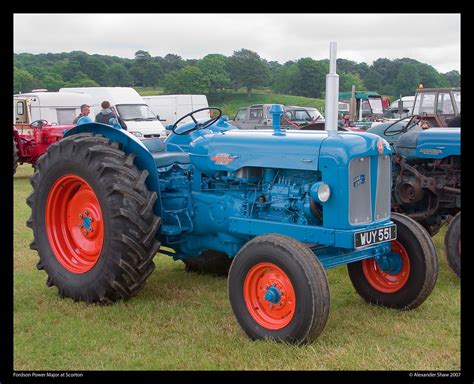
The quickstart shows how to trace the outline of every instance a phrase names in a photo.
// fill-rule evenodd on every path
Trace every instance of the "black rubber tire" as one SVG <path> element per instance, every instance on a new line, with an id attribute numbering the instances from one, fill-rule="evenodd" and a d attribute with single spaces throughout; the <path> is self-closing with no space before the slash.
<path id="1" fill-rule="evenodd" d="M 220 276 L 227 276 L 229 272 L 230 267 L 232 260 L 224 253 L 212 250 L 204 250 L 200 256 L 184 260 L 185 268 L 186 272 L 195 272 L 201 274 L 208 274 Z"/>
<path id="2" fill-rule="evenodd" d="M 456 274 L 460 279 L 461 275 L 461 216 L 461 212 L 458 212 L 454 217 L 449 224 L 448 229 L 445 235 L 445 251 L 448 263 L 451 268 Z"/>
<path id="3" fill-rule="evenodd" d="M 322 332 L 328 319 L 330 303 L 330 293 L 326 274 L 324 269 L 312 251 L 304 244 L 290 237 L 274 234 L 269 234 L 256 237 L 246 243 L 235 257 L 230 267 L 228 282 L 228 295 L 236 319 L 247 335 L 253 340 L 268 338 L 275 340 L 297 344 L 310 343 Z M 243 288 L 245 279 L 250 269 L 261 262 L 270 262 L 282 269 L 287 275 L 293 286 L 296 298 L 296 310 L 290 323 L 281 329 L 273 330 L 261 326 L 251 315 L 244 300 Z"/>
<path id="4" fill-rule="evenodd" d="M 17 148 L 15 139 L 13 139 L 13 175 L 15 175 L 18 164 L 18 150 Z"/>
<path id="5" fill-rule="evenodd" d="M 119 143 L 110 144 L 107 138 L 86 133 L 68 136 L 57 143 L 52 144 L 38 162 L 36 171 L 30 180 L 34 190 L 26 201 L 32 210 L 32 214 L 26 225 L 34 231 L 34 240 L 30 245 L 31 249 L 37 250 L 40 258 L 36 268 L 47 272 L 47 286 L 57 286 L 60 297 L 69 297 L 75 301 L 96 302 L 107 304 L 122 299 L 126 299 L 137 293 L 143 286 L 154 269 L 153 258 L 161 244 L 154 238 L 162 220 L 153 214 L 153 205 L 157 198 L 156 193 L 148 190 L 144 183 L 149 171 L 140 171 L 133 163 L 135 154 L 127 155 L 119 149 Z M 45 209 L 47 197 L 51 187 L 58 178 L 67 173 L 76 174 L 88 182 L 96 195 L 101 207 L 104 224 L 104 239 L 101 253 L 97 262 L 90 270 L 84 273 L 74 273 L 69 271 L 60 264 L 53 253 L 47 237 L 45 225 Z"/>
<path id="6" fill-rule="evenodd" d="M 433 242 L 427 231 L 418 223 L 407 216 L 392 212 L 391 219 L 397 226 L 397 239 L 407 251 L 410 263 L 410 273 L 406 282 L 402 288 L 395 292 L 391 293 L 385 293 L 376 289 L 367 281 L 362 268 L 362 261 L 351 263 L 347 265 L 349 276 L 354 287 L 360 296 L 366 301 L 371 304 L 406 310 L 414 309 L 423 303 L 427 297 L 431 294 L 436 282 L 438 274 L 438 260 Z"/>

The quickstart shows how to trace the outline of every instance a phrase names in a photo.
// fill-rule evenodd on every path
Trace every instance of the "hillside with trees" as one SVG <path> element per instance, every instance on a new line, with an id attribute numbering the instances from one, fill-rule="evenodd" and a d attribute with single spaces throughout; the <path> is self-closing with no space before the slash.
<path id="1" fill-rule="evenodd" d="M 32 54 L 28 53 L 14 54 L 14 93 L 24 93 L 41 87 L 56 92 L 60 87 L 102 86 L 162 87 L 165 93 L 191 93 L 206 94 L 212 98 L 244 87 L 249 97 L 254 89 L 263 88 L 270 89 L 276 93 L 314 98 L 323 98 L 329 63 L 327 59 L 317 60 L 307 57 L 281 64 L 275 61 L 267 61 L 257 53 L 247 49 L 240 49 L 228 57 L 220 54 L 209 54 L 200 59 L 185 59 L 175 54 L 153 57 L 145 50 L 138 50 L 133 59 L 75 51 L 63 53 Z M 340 91 L 349 91 L 354 83 L 357 90 L 371 90 L 388 96 L 413 95 L 417 86 L 421 83 L 425 88 L 434 87 L 451 87 L 460 86 L 460 73 L 455 70 L 440 74 L 434 67 L 409 58 L 393 59 L 379 58 L 370 65 L 340 58 L 337 63 L 338 73 L 340 77 Z"/>

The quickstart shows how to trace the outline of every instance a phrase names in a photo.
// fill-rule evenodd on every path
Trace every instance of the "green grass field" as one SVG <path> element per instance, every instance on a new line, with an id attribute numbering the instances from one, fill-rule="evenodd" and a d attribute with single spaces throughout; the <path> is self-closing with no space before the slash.
<path id="1" fill-rule="evenodd" d="M 185 273 L 183 264 L 161 254 L 155 257 L 156 268 L 142 291 L 130 300 L 107 306 L 87 305 L 58 297 L 56 287 L 46 288 L 46 273 L 35 268 L 39 255 L 28 247 L 33 233 L 25 224 L 31 212 L 25 201 L 32 190 L 28 180 L 32 173 L 32 166 L 24 165 L 19 167 L 14 179 L 14 370 L 460 370 L 460 281 L 447 266 L 443 249 L 444 230 L 434 238 L 440 258 L 440 271 L 437 284 L 431 296 L 417 309 L 405 312 L 365 304 L 352 287 L 344 266 L 327 271 L 331 293 L 331 310 L 326 328 L 313 344 L 298 347 L 267 341 L 253 342 L 246 337 L 234 318 L 227 296 L 226 278 Z"/>

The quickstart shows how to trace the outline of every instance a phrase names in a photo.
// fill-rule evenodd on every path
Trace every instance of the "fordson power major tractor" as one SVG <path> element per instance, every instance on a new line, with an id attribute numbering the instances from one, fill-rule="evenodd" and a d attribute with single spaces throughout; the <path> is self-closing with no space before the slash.
<path id="1" fill-rule="evenodd" d="M 461 273 L 461 158 L 460 127 L 448 128 L 436 128 L 422 129 L 426 117 L 421 115 L 414 115 L 390 124 L 386 123 L 372 127 L 367 131 L 381 136 L 393 146 L 395 152 L 393 157 L 392 206 L 393 211 L 402 213 L 418 221 L 433 237 L 445 222 L 449 224 L 445 237 L 445 251 L 448 263 L 455 273 L 460 277 Z"/>
<path id="2" fill-rule="evenodd" d="M 273 130 L 239 130 L 227 123 L 220 110 L 213 118 L 203 121 L 189 114 L 193 121 L 178 126 L 178 120 L 164 143 L 158 139 L 139 140 L 127 132 L 107 125 L 92 123 L 78 126 L 70 130 L 41 157 L 31 181 L 33 191 L 27 201 L 33 212 L 27 224 L 33 229 L 34 237 L 31 247 L 39 252 L 38 269 L 47 271 L 47 286 L 57 286 L 60 295 L 77 301 L 107 303 L 127 298 L 139 292 L 154 269 L 153 258 L 163 244 L 171 251 L 164 251 L 177 260 L 189 261 L 220 254 L 232 260 L 228 278 L 229 300 L 237 321 L 251 339 L 269 338 L 298 344 L 312 341 L 321 333 L 328 319 L 330 300 L 325 269 L 347 264 L 350 278 L 357 292 L 369 303 L 406 310 L 419 306 L 431 293 L 437 278 L 438 264 L 432 240 L 424 228 L 414 220 L 400 214 L 391 214 L 391 149 L 384 139 L 368 133 L 337 132 L 337 103 L 338 77 L 336 73 L 335 43 L 331 44 L 330 68 L 326 85 L 327 93 L 326 122 L 331 131 L 282 131 L 279 123 L 283 108 L 276 104 L 272 109 L 274 119 Z"/>

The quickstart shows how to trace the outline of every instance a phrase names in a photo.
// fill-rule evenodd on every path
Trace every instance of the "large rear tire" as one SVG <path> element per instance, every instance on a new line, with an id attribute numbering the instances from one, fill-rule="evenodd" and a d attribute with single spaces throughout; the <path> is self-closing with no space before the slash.
<path id="1" fill-rule="evenodd" d="M 30 180 L 34 190 L 26 201 L 33 211 L 27 225 L 33 229 L 34 239 L 30 247 L 38 251 L 40 258 L 36 268 L 47 271 L 47 286 L 57 285 L 60 297 L 70 297 L 76 301 L 108 303 L 130 297 L 139 291 L 154 269 L 153 258 L 161 245 L 155 238 L 161 220 L 153 214 L 153 205 L 157 198 L 156 193 L 148 190 L 145 184 L 148 172 L 139 170 L 133 163 L 134 154 L 127 155 L 119 149 L 118 143 L 110 144 L 107 138 L 85 133 L 69 136 L 50 146 L 45 154 L 38 161 L 36 171 Z"/>
<path id="2" fill-rule="evenodd" d="M 329 316 L 330 296 L 327 278 L 324 269 L 312 251 L 304 244 L 294 239 L 282 235 L 270 234 L 256 237 L 245 244 L 236 256 L 231 265 L 228 281 L 228 292 L 231 305 L 238 322 L 249 337 L 254 340 L 268 338 L 298 344 L 312 342 L 323 330 Z"/>
<path id="3" fill-rule="evenodd" d="M 449 224 L 448 229 L 445 236 L 445 249 L 447 260 L 449 265 L 459 278 L 461 275 L 461 212 L 458 212 L 454 217 Z"/>
<path id="4" fill-rule="evenodd" d="M 397 240 L 392 241 L 392 252 L 386 260 L 380 260 L 381 265 L 373 258 L 351 263 L 347 265 L 350 278 L 355 289 L 362 298 L 369 303 L 378 305 L 407 310 L 415 308 L 422 304 L 432 291 L 436 283 L 438 272 L 438 261 L 434 245 L 427 231 L 418 223 L 409 217 L 396 213 L 392 213 L 392 220 L 397 226 Z"/>
<path id="5" fill-rule="evenodd" d="M 18 164 L 18 150 L 15 139 L 13 139 L 13 175 L 15 175 Z"/>

